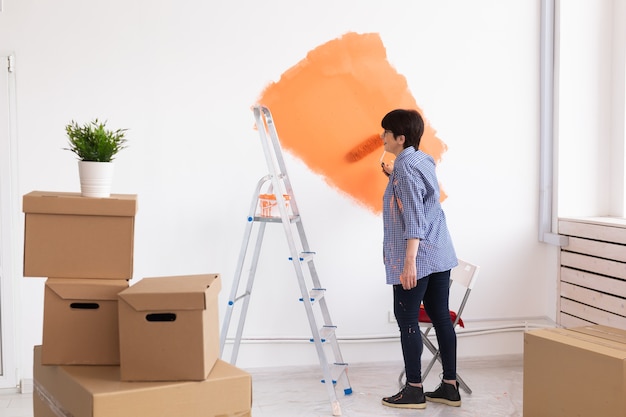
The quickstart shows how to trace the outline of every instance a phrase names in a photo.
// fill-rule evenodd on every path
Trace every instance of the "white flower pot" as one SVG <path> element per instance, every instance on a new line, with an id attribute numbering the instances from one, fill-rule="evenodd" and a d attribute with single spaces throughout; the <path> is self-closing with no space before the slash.
<path id="1" fill-rule="evenodd" d="M 79 167 L 79 173 L 81 189 L 81 195 L 84 197 L 92 197 L 105 198 L 110 197 L 110 193 L 114 170 L 114 164 L 110 162 L 78 161 Z"/>

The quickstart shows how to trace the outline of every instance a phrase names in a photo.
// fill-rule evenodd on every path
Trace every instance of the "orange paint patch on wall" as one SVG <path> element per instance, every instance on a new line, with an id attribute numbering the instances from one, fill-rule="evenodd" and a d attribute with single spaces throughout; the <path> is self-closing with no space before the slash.
<path id="1" fill-rule="evenodd" d="M 272 113 L 283 148 L 303 160 L 311 170 L 323 176 L 329 184 L 347 194 L 376 213 L 382 212 L 382 195 L 388 179 L 381 171 L 379 161 L 383 151 L 382 139 L 377 148 L 356 161 L 350 161 L 347 157 L 351 150 L 371 137 L 381 133 L 380 121 L 388 111 L 398 108 L 414 108 L 424 115 L 409 90 L 405 77 L 397 72 L 387 60 L 386 51 L 378 34 L 363 34 L 349 33 L 339 38 L 328 42 L 310 51 L 304 59 L 284 73 L 278 82 L 270 84 L 262 93 L 258 102 L 269 108 Z M 435 131 L 424 116 L 427 125 L 419 148 L 439 162 L 447 147 L 436 135 Z"/>

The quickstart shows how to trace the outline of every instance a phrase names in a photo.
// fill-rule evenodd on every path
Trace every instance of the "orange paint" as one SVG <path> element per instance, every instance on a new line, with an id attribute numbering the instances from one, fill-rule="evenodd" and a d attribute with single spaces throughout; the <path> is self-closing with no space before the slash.
<path id="1" fill-rule="evenodd" d="M 378 34 L 364 34 L 348 33 L 343 36 L 320 46 L 309 52 L 304 59 L 284 73 L 278 82 L 270 84 L 263 92 L 258 102 L 268 107 L 272 113 L 283 148 L 303 160 L 311 170 L 323 176 L 329 184 L 347 194 L 376 213 L 382 212 L 382 195 L 388 180 L 381 170 L 379 161 L 383 150 L 382 146 L 355 162 L 349 161 L 348 153 L 373 135 L 381 133 L 380 121 L 388 111 L 398 108 L 413 108 L 423 114 L 409 90 L 405 77 L 398 73 L 387 60 L 386 51 Z M 447 147 L 438 137 L 424 116 L 427 125 L 419 148 L 428 153 L 438 162 Z"/>

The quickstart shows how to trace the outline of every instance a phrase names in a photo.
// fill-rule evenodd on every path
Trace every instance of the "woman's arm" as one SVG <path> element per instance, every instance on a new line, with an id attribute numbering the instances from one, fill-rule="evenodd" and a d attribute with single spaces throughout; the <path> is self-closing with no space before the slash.
<path id="1" fill-rule="evenodd" d="M 404 289 L 407 290 L 414 288 L 417 284 L 416 261 L 417 254 L 419 245 L 419 239 L 407 239 L 406 242 L 407 245 L 406 250 L 406 254 L 404 262 L 403 271 L 400 276 L 400 280 Z"/>

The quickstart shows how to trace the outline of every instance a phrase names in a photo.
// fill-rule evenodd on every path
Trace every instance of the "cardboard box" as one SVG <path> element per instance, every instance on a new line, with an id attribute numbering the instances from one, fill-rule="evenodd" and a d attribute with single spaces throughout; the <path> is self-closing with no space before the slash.
<path id="1" fill-rule="evenodd" d="M 31 277 L 86 278 L 107 279 L 131 279 L 133 271 L 134 219 L 137 209 L 137 195 L 112 194 L 110 198 L 93 198 L 81 197 L 80 193 L 45 192 L 34 191 L 23 196 L 23 210 L 25 216 L 24 263 L 24 276 Z"/>
<path id="2" fill-rule="evenodd" d="M 123 291 L 119 295 L 120 358 L 121 378 L 126 381 L 152 381 L 201 380 L 206 379 L 219 356 L 219 324 L 217 298 L 222 285 L 219 274 L 197 275 L 145 278 Z"/>
<path id="3" fill-rule="evenodd" d="M 128 288 L 128 281 L 120 280 L 70 279 L 50 278 L 46 282 L 44 296 L 44 306 L 42 363 L 46 365 L 74 365 L 79 364 L 102 365 L 119 365 L 118 293 Z"/>
<path id="4" fill-rule="evenodd" d="M 568 329 L 544 329 L 526 332 L 524 336 L 524 361 L 523 406 L 524 416 L 531 417 L 587 416 L 592 417 L 626 417 L 626 331 L 604 326 L 592 325 Z"/>
<path id="5" fill-rule="evenodd" d="M 121 382 L 119 366 L 43 366 L 40 359 L 41 347 L 37 345 L 34 349 L 34 386 L 33 399 L 34 417 L 55 417 L 64 416 L 87 417 L 186 417 L 194 416 L 213 417 L 251 417 L 252 395 L 251 376 L 246 372 L 220 360 L 217 361 L 209 377 L 204 381 L 166 382 Z"/>

